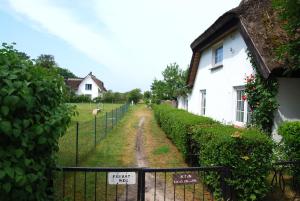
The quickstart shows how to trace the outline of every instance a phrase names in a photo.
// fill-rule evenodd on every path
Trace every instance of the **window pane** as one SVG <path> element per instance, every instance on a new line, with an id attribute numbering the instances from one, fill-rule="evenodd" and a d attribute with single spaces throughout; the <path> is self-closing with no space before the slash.
<path id="1" fill-rule="evenodd" d="M 251 122 L 251 110 L 248 104 L 247 105 L 247 123 L 250 124 Z"/>
<path id="2" fill-rule="evenodd" d="M 220 47 L 215 50 L 215 64 L 222 63 L 223 59 L 223 46 Z"/>
<path id="3" fill-rule="evenodd" d="M 206 90 L 200 90 L 201 98 L 201 107 L 200 114 L 205 115 L 206 101 Z"/>
<path id="4" fill-rule="evenodd" d="M 244 90 L 237 90 L 236 93 L 237 93 L 236 112 L 236 121 L 240 122 L 244 122 L 244 115 L 245 107 L 244 109 L 245 103 L 245 102 L 242 98 L 242 97 L 244 94 Z"/>

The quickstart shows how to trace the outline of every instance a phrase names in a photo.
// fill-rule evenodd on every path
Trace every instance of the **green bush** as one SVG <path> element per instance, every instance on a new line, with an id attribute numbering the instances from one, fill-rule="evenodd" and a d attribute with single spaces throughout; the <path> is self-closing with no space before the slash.
<path id="1" fill-rule="evenodd" d="M 69 100 L 70 103 L 88 103 L 92 101 L 90 96 L 84 95 L 73 95 L 75 96 L 71 96 Z"/>
<path id="2" fill-rule="evenodd" d="M 232 176 L 227 181 L 234 190 L 236 195 L 237 200 L 257 200 L 263 197 L 266 193 L 268 189 L 266 182 L 266 178 L 270 169 L 273 144 L 271 140 L 264 134 L 254 129 L 238 129 L 231 126 L 225 126 L 209 118 L 194 115 L 182 110 L 179 110 L 166 105 L 159 105 L 154 107 L 155 116 L 157 121 L 161 127 L 172 140 L 177 147 L 183 152 L 186 157 L 195 154 L 200 154 L 197 159 L 202 166 L 223 166 L 230 167 Z M 208 185 L 212 187 L 217 197 L 221 197 L 219 175 L 210 173 L 206 176 L 205 180 Z"/>
<path id="3" fill-rule="evenodd" d="M 190 154 L 189 137 L 188 137 L 191 133 L 192 126 L 197 125 L 204 125 L 208 124 L 208 125 L 216 123 L 215 121 L 209 118 L 195 115 L 189 113 L 183 110 L 179 110 L 169 105 L 164 104 L 160 105 L 153 105 L 155 117 L 159 125 L 160 125 L 167 135 L 173 142 L 177 147 L 183 154 L 188 161 L 191 159 Z"/>
<path id="4" fill-rule="evenodd" d="M 281 124 L 278 130 L 278 132 L 281 136 L 282 134 L 284 145 L 284 149 L 289 160 L 295 161 L 296 160 L 300 161 L 300 121 L 297 121 L 293 122 L 285 122 Z M 298 167 L 293 170 L 297 180 L 300 184 L 300 168 Z"/>
<path id="5" fill-rule="evenodd" d="M 21 201 L 38 201 L 51 200 L 51 195 L 52 189 L 49 183 L 49 179 L 51 172 L 55 166 L 55 153 L 58 149 L 58 138 L 63 135 L 71 118 L 72 109 L 64 103 L 65 85 L 62 77 L 58 75 L 53 69 L 47 69 L 36 66 L 33 63 L 24 53 L 19 52 L 9 45 L 4 44 L 0 51 L 0 200 Z"/>

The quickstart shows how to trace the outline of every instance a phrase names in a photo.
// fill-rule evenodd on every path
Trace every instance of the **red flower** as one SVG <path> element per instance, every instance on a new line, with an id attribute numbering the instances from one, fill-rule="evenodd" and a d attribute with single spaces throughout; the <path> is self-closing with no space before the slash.
<path id="1" fill-rule="evenodd" d="M 243 94 L 242 99 L 244 102 L 247 98 L 247 96 L 245 95 L 244 96 Z"/>

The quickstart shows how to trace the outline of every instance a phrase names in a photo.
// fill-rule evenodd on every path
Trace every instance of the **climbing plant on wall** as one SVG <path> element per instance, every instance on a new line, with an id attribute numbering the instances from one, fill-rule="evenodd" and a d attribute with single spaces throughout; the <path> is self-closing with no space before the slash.
<path id="1" fill-rule="evenodd" d="M 248 50 L 248 57 L 256 73 L 255 75 L 250 75 L 245 78 L 246 83 L 245 88 L 246 96 L 251 112 L 251 124 L 270 134 L 271 132 L 275 112 L 278 107 L 278 102 L 277 104 L 276 96 L 278 92 L 278 83 L 276 78 L 272 76 L 266 79 L 262 76 L 254 59 L 251 53 Z"/>

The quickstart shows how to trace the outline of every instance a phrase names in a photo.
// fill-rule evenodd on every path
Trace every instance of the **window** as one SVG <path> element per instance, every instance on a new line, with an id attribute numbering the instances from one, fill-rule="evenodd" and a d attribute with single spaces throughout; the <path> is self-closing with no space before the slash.
<path id="1" fill-rule="evenodd" d="M 236 89 L 236 118 L 235 118 L 237 122 L 246 123 L 250 123 L 251 119 L 251 115 L 250 108 L 247 103 L 244 89 Z"/>
<path id="2" fill-rule="evenodd" d="M 188 112 L 188 98 L 185 98 L 184 103 L 184 107 Z"/>
<path id="3" fill-rule="evenodd" d="M 218 66 L 222 65 L 223 61 L 223 45 L 219 45 L 221 46 L 216 46 L 218 47 L 214 49 L 213 58 L 214 56 L 213 61 L 214 66 Z"/>
<path id="4" fill-rule="evenodd" d="M 240 122 L 244 122 L 244 105 L 245 101 L 243 99 L 244 94 L 244 90 L 237 90 L 237 102 L 236 106 L 237 104 L 236 111 L 236 121 Z"/>
<path id="5" fill-rule="evenodd" d="M 92 90 L 92 84 L 86 84 L 85 86 L 85 90 Z"/>
<path id="6" fill-rule="evenodd" d="M 205 115 L 206 107 L 206 90 L 200 90 L 201 98 L 201 109 L 200 113 L 201 115 Z"/>

